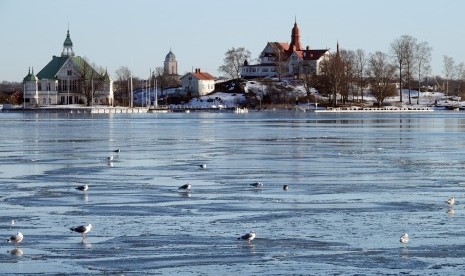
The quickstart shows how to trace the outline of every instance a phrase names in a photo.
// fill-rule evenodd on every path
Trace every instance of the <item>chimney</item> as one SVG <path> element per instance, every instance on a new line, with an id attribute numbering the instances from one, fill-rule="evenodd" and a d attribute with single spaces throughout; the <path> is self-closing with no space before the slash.
<path id="1" fill-rule="evenodd" d="M 196 68 L 195 71 L 195 73 L 200 73 L 200 68 Z"/>

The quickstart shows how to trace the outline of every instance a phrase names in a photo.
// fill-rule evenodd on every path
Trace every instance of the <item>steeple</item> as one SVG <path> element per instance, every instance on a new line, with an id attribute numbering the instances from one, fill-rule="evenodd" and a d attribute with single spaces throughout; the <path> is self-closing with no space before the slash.
<path id="1" fill-rule="evenodd" d="M 62 56 L 74 56 L 73 48 L 73 44 L 71 40 L 69 30 L 69 26 L 68 28 L 67 35 L 65 40 L 63 44 L 63 49 Z"/>
<path id="2" fill-rule="evenodd" d="M 300 31 L 297 25 L 296 19 L 295 17 L 295 21 L 294 26 L 292 30 L 291 41 L 289 48 L 289 51 L 298 51 L 302 50 L 300 39 Z"/>

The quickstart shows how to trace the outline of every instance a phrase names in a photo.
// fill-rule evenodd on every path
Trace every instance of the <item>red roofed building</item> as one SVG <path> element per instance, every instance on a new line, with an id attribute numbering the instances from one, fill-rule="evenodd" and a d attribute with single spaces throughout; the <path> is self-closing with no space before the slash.
<path id="1" fill-rule="evenodd" d="M 286 42 L 268 42 L 260 56 L 260 64 L 249 65 L 247 60 L 241 68 L 241 76 L 244 78 L 254 78 L 275 77 L 294 76 L 303 72 L 304 70 L 309 73 L 319 74 L 319 63 L 327 57 L 329 56 L 329 49 L 321 49 L 313 50 L 308 46 L 304 49 L 302 48 L 300 40 L 300 31 L 295 21 L 292 31 L 290 44 Z"/>
<path id="2" fill-rule="evenodd" d="M 183 91 L 188 92 L 202 96 L 214 91 L 215 87 L 215 77 L 210 74 L 206 72 L 201 72 L 200 69 L 195 69 L 195 72 L 188 73 L 181 77 L 181 82 Z"/>

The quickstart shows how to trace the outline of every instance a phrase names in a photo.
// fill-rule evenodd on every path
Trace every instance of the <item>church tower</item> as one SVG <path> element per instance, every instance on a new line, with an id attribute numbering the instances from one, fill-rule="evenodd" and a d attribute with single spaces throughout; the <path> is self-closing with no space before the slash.
<path id="1" fill-rule="evenodd" d="M 69 32 L 69 28 L 68 27 L 67 35 L 65 40 L 63 44 L 63 49 L 62 56 L 73 56 L 75 55 L 73 51 L 73 44 L 71 40 Z"/>
<path id="2" fill-rule="evenodd" d="M 166 55 L 164 63 L 164 74 L 167 75 L 178 75 L 178 71 L 176 58 L 172 51 L 170 49 L 169 53 Z"/>
<path id="3" fill-rule="evenodd" d="M 302 49 L 300 39 L 300 31 L 297 25 L 296 19 L 295 22 L 294 26 L 292 30 L 291 41 L 289 48 L 289 51 L 301 51 Z"/>

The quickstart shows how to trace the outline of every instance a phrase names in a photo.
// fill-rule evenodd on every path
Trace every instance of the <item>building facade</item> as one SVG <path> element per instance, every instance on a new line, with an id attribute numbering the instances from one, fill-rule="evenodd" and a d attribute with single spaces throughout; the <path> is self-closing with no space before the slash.
<path id="1" fill-rule="evenodd" d="M 241 68 L 241 77 L 246 78 L 259 78 L 296 76 L 303 73 L 310 74 L 320 74 L 319 65 L 325 58 L 329 57 L 329 49 L 312 49 L 308 46 L 302 49 L 300 38 L 300 31 L 296 21 L 292 30 L 291 39 L 291 43 L 283 42 L 268 42 L 260 55 L 260 63 L 251 65 L 246 60 Z"/>
<path id="2" fill-rule="evenodd" d="M 66 38 L 63 44 L 63 50 L 60 56 L 53 56 L 51 61 L 35 76 L 34 70 L 29 69 L 28 74 L 23 80 L 23 103 L 25 107 L 34 107 L 54 105 L 82 104 L 91 105 L 95 104 L 104 105 L 113 105 L 113 83 L 111 78 L 106 71 L 104 73 L 98 72 L 84 59 L 74 54 L 72 41 L 68 30 Z"/>
<path id="3" fill-rule="evenodd" d="M 201 72 L 200 69 L 195 69 L 195 72 L 190 72 L 181 77 L 181 82 L 183 91 L 187 93 L 191 93 L 195 95 L 201 96 L 205 95 L 214 91 L 215 87 L 215 78 L 210 74 L 206 72 Z"/>

